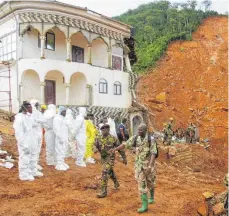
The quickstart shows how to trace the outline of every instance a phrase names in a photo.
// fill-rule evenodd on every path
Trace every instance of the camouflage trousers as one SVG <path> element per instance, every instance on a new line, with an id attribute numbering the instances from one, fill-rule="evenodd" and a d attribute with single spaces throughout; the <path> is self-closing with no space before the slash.
<path id="1" fill-rule="evenodd" d="M 171 145 L 172 141 L 172 135 L 167 135 L 165 138 L 165 142 L 167 145 Z"/>
<path id="2" fill-rule="evenodd" d="M 137 180 L 138 184 L 138 188 L 140 195 L 147 193 L 149 190 L 154 188 L 156 184 L 156 169 L 152 167 L 151 172 L 148 174 L 146 174 L 144 170 L 140 171 L 140 172 L 136 170 L 135 171 L 135 176 Z"/>
<path id="3" fill-rule="evenodd" d="M 103 167 L 101 181 L 101 187 L 107 187 L 108 182 L 109 178 L 115 183 L 119 182 L 118 181 L 118 180 L 113 169 L 113 166 L 109 165 L 111 164 L 106 163 L 102 165 L 104 166 Z"/>

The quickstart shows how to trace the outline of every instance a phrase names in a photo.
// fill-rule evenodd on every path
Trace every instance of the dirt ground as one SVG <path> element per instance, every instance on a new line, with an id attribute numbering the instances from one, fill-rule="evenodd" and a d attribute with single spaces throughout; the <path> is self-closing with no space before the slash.
<path id="1" fill-rule="evenodd" d="M 84 168 L 79 168 L 74 165 L 73 159 L 66 160 L 70 166 L 70 170 L 63 172 L 57 171 L 52 167 L 45 166 L 45 154 L 43 145 L 41 157 L 41 164 L 43 168 L 44 177 L 37 179 L 33 182 L 23 182 L 18 179 L 18 172 L 17 165 L 10 170 L 0 167 L 0 215 L 9 216 L 73 216 L 84 215 L 99 216 L 114 215 L 116 216 L 137 215 L 136 210 L 140 205 L 136 182 L 134 178 L 133 165 L 133 153 L 127 152 L 129 161 L 127 166 L 123 165 L 117 155 L 115 170 L 121 184 L 120 189 L 116 191 L 112 189 L 113 186 L 111 180 L 109 183 L 108 194 L 107 198 L 101 199 L 96 198 L 96 190 L 90 188 L 97 183 L 96 176 L 100 176 L 101 168 L 99 162 L 99 155 L 96 155 L 97 163 Z M 157 203 L 149 206 L 149 211 L 143 215 L 170 216 L 191 216 L 196 215 L 197 206 L 203 201 L 202 192 L 209 191 L 217 193 L 225 190 L 222 183 L 222 179 L 227 170 L 226 166 L 223 161 L 214 156 L 202 147 L 197 146 L 190 147 L 195 157 L 192 162 L 172 165 L 166 158 L 162 151 L 157 162 L 157 185 L 155 198 Z M 0 119 L 0 130 L 4 131 L 3 137 L 4 141 L 2 149 L 6 150 L 12 154 L 17 159 L 17 149 L 10 123 Z M 193 173 L 192 169 L 197 167 L 201 170 Z M 216 168 L 215 164 L 222 164 Z"/>

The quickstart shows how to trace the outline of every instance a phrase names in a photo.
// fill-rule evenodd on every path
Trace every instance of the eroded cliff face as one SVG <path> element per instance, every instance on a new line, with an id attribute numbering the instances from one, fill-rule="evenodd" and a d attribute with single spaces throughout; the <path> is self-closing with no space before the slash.
<path id="1" fill-rule="evenodd" d="M 227 17 L 212 17 L 205 20 L 203 23 L 193 35 L 193 41 L 175 41 L 170 44 L 166 53 L 159 62 L 156 68 L 150 71 L 139 80 L 137 87 L 137 94 L 139 101 L 148 107 L 156 116 L 156 127 L 159 131 L 163 126 L 163 122 L 168 121 L 169 117 L 175 118 L 176 127 L 187 127 L 189 120 L 200 126 L 200 136 L 203 138 L 209 137 L 216 148 L 216 152 L 227 153 L 228 123 L 228 21 Z"/>

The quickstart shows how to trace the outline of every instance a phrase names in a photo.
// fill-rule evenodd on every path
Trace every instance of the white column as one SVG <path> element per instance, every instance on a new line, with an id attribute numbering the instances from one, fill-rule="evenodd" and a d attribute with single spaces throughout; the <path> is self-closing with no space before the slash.
<path id="1" fill-rule="evenodd" d="M 70 84 L 69 83 L 65 83 L 66 97 L 66 105 L 69 105 L 69 92 Z"/>
<path id="2" fill-rule="evenodd" d="M 70 63 L 71 59 L 71 39 L 70 38 L 66 38 L 66 42 L 67 54 L 66 61 L 69 61 Z"/>
<path id="3" fill-rule="evenodd" d="M 91 49 L 91 44 L 88 44 L 88 64 L 92 64 L 92 60 Z"/>
<path id="4" fill-rule="evenodd" d="M 46 38 L 45 36 L 40 35 L 40 44 L 41 48 L 40 46 L 41 52 L 41 56 L 40 57 L 41 59 L 45 59 L 44 50 L 45 46 L 45 42 Z"/>
<path id="5" fill-rule="evenodd" d="M 92 89 L 91 85 L 87 84 L 86 89 L 86 105 L 87 105 L 91 106 L 92 104 Z"/>
<path id="6" fill-rule="evenodd" d="M 46 83 L 44 82 L 40 82 L 40 104 L 45 104 L 44 98 L 45 92 L 45 87 Z"/>
<path id="7" fill-rule="evenodd" d="M 131 66 L 128 54 L 125 54 L 124 56 L 125 60 L 126 68 L 128 72 L 132 72 Z"/>
<path id="8" fill-rule="evenodd" d="M 19 42 L 19 53 L 18 54 L 19 58 L 17 59 L 22 59 L 23 57 L 23 35 L 20 35 Z"/>
<path id="9" fill-rule="evenodd" d="M 112 69 L 112 49 L 110 48 L 108 48 L 108 68 L 111 69 Z"/>
<path id="10" fill-rule="evenodd" d="M 22 81 L 19 85 L 20 91 L 20 102 L 22 105 L 23 101 L 23 89 L 24 85 L 23 87 Z"/>

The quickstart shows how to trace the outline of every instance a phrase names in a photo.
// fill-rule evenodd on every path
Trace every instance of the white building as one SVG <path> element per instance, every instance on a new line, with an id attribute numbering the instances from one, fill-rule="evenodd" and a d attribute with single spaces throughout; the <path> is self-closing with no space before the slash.
<path id="1" fill-rule="evenodd" d="M 124 43 L 124 38 L 129 38 L 131 27 L 127 25 L 91 11 L 86 8 L 82 8 L 53 1 L 5 1 L 0 6 L 0 61 L 6 61 L 11 60 L 12 64 L 10 69 L 11 77 L 11 84 L 12 106 L 13 112 L 17 112 L 21 102 L 25 100 L 38 99 L 42 104 L 71 105 L 78 106 L 123 108 L 124 109 L 130 107 L 132 101 L 129 83 L 131 68 L 128 53 L 129 49 Z M 5 105 L 9 97 L 4 91 L 8 91 L 9 86 L 7 78 L 0 77 L 0 95 L 1 101 L 5 100 Z M 1 66 L 2 73 L 5 68 Z"/>

